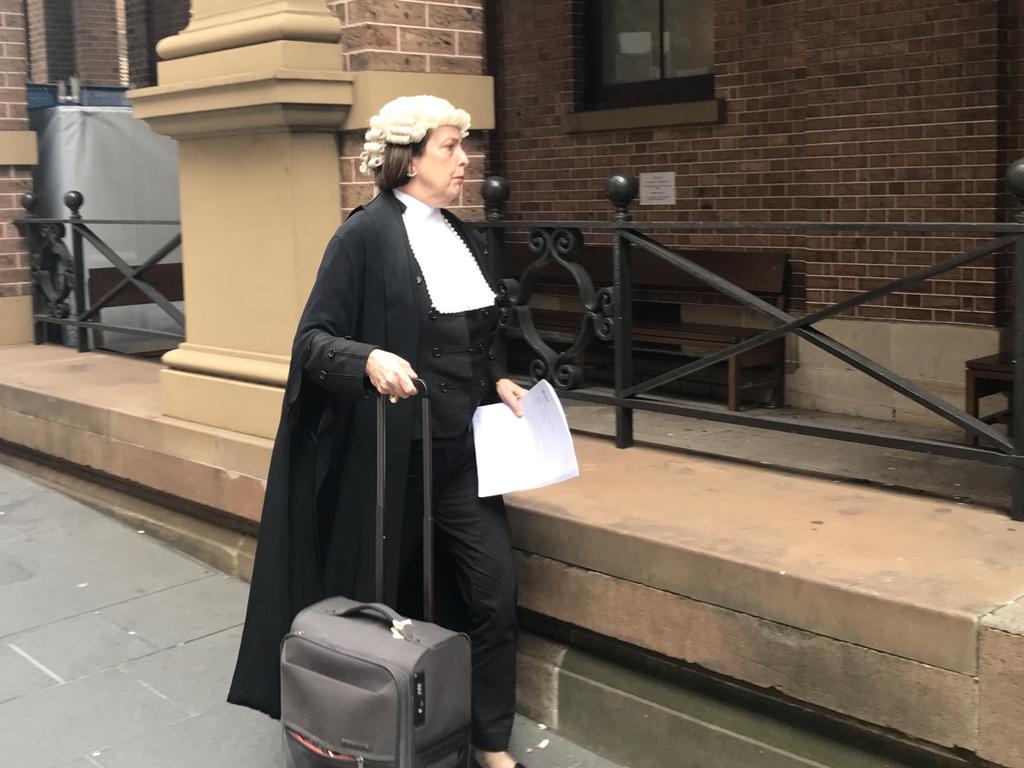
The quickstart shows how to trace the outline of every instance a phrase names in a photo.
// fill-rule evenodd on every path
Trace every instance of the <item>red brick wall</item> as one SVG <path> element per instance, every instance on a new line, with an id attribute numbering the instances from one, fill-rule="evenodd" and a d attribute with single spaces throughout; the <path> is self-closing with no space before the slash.
<path id="1" fill-rule="evenodd" d="M 121 84 L 120 65 L 115 4 L 114 0 L 75 0 L 72 4 L 72 20 L 74 32 L 75 70 L 82 83 L 92 85 L 117 85 Z"/>
<path id="2" fill-rule="evenodd" d="M 451 0 L 447 2 L 418 2 L 410 0 L 328 0 L 328 5 L 342 21 L 342 48 L 347 68 L 354 71 L 373 70 L 466 74 L 481 74 L 484 69 L 484 17 L 482 0 Z M 373 183 L 358 170 L 364 130 L 343 133 L 340 144 L 342 175 L 342 205 L 344 214 L 355 206 L 370 200 L 374 193 Z M 483 177 L 485 137 L 473 132 L 467 143 L 470 162 L 461 202 L 452 208 L 465 216 L 475 216 L 481 212 L 480 189 Z"/>
<path id="3" fill-rule="evenodd" d="M 129 65 L 130 79 L 134 87 L 144 87 L 156 84 L 156 61 L 155 46 L 160 40 L 178 33 L 187 26 L 189 20 L 190 4 L 189 0 L 125 0 L 127 24 Z"/>
<path id="4" fill-rule="evenodd" d="M 483 70 L 483 0 L 452 0 L 437 2 L 419 2 L 411 0 L 328 0 L 328 5 L 340 18 L 344 27 L 342 42 L 347 68 L 354 70 L 379 70 L 469 74 L 480 74 Z"/>
<path id="5" fill-rule="evenodd" d="M 724 124 L 568 134 L 562 127 L 564 116 L 578 107 L 581 92 L 580 69 L 574 46 L 574 0 L 498 0 L 497 69 L 499 73 L 499 151 L 493 163 L 512 183 L 511 216 L 607 217 L 612 211 L 601 190 L 612 171 L 676 170 L 678 203 L 674 208 L 633 207 L 638 220 L 901 221 L 992 221 L 1001 218 L 999 184 L 1006 165 L 1000 154 L 1000 17 L 995 3 L 979 1 L 913 0 L 837 3 L 830 0 L 795 0 L 767 3 L 756 0 L 721 0 L 715 3 L 717 97 L 725 101 L 728 115 Z M 972 239 L 948 236 L 709 234 L 661 237 L 677 247 L 776 248 L 790 252 L 794 269 L 793 306 L 813 309 L 973 245 Z M 923 288 L 856 309 L 857 317 L 990 323 L 996 319 L 999 272 L 993 262 L 960 270 Z"/>
<path id="6" fill-rule="evenodd" d="M 31 168 L 22 166 L 0 166 L 0 297 L 30 295 L 31 288 L 27 254 L 24 244 L 12 221 L 24 213 L 20 203 L 20 196 L 31 189 Z M 26 111 L 25 80 L 27 65 L 27 52 L 25 40 L 25 22 L 21 0 L 0 0 L 0 69 L 3 79 L 3 87 L 0 91 L 0 130 L 27 130 L 28 124 Z"/>
<path id="7" fill-rule="evenodd" d="M 116 0 L 26 0 L 29 11 L 29 35 L 31 43 L 31 74 L 34 82 L 56 82 L 77 74 L 85 85 L 121 85 L 119 45 L 116 17 Z M 125 22 L 125 44 L 128 62 L 128 79 L 133 86 L 142 87 L 155 84 L 155 45 L 159 40 L 177 33 L 188 24 L 190 0 L 124 0 Z"/>
<path id="8" fill-rule="evenodd" d="M 27 0 L 29 37 L 30 43 L 30 77 L 33 82 L 45 83 L 65 80 L 74 74 L 74 47 L 71 16 L 71 0 Z"/>

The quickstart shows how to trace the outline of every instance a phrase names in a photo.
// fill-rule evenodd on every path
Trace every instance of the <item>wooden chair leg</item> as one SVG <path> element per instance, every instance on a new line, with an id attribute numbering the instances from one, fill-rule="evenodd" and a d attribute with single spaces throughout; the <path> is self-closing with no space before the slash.
<path id="1" fill-rule="evenodd" d="M 979 416 L 979 400 L 977 396 L 975 371 L 968 369 L 966 373 L 965 382 L 965 409 L 968 414 L 976 418 Z M 977 437 L 971 433 L 966 432 L 966 444 L 969 446 L 977 447 L 978 443 Z"/>
<path id="2" fill-rule="evenodd" d="M 786 381 L 785 374 L 786 369 L 784 344 L 777 361 L 775 370 L 776 376 L 775 385 L 773 389 L 771 401 L 772 407 L 777 408 L 783 408 L 785 405 L 785 385 Z"/>
<path id="3" fill-rule="evenodd" d="M 583 348 L 576 353 L 574 357 L 573 364 L 577 366 L 582 370 L 585 368 L 585 360 L 586 354 Z"/>
<path id="4" fill-rule="evenodd" d="M 737 356 L 728 357 L 727 388 L 728 409 L 731 411 L 739 411 L 739 378 L 738 374 L 739 368 Z"/>

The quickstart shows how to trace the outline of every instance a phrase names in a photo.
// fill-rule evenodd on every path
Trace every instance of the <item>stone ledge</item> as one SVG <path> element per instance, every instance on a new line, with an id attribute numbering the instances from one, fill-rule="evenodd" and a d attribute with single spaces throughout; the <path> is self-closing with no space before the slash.
<path id="1" fill-rule="evenodd" d="M 521 607 L 726 676 L 945 747 L 977 749 L 977 689 L 974 678 L 836 640 L 539 557 L 529 554 L 518 557 Z"/>
<path id="2" fill-rule="evenodd" d="M 616 450 L 610 442 L 576 438 L 582 476 L 570 482 L 510 497 L 515 545 L 525 551 L 785 625 L 964 674 L 976 673 L 978 619 L 1024 593 L 1024 529 L 983 508 L 722 463 L 655 449 Z"/>
<path id="3" fill-rule="evenodd" d="M 518 707 L 523 713 L 621 764 L 641 768 L 661 768 L 678 765 L 698 765 L 702 768 L 770 767 L 785 768 L 965 768 L 976 765 L 974 758 L 902 738 L 894 733 L 779 697 L 771 691 L 758 691 L 725 679 L 710 676 L 636 649 L 631 651 L 573 629 L 538 626 L 528 614 L 528 627 L 550 631 L 558 641 L 523 632 L 519 644 Z"/>
<path id="4" fill-rule="evenodd" d="M 1017 724 L 1024 713 L 1019 672 L 1024 666 L 1019 598 L 1024 592 L 1024 538 L 1013 523 L 991 511 L 727 464 L 649 449 L 618 451 L 603 441 L 577 438 L 582 478 L 561 485 L 509 497 L 510 516 L 522 569 L 521 602 L 527 609 L 724 676 L 937 745 L 967 749 L 1015 768 L 1024 768 L 1024 744 Z M 0 439 L 251 522 L 257 518 L 271 441 L 163 417 L 159 409 L 158 364 L 101 354 L 82 355 L 57 347 L 0 347 Z M 537 660 L 524 668 L 538 686 L 552 683 L 550 671 Z M 202 536 L 182 533 L 179 523 L 151 524 L 186 542 Z M 547 723 L 542 711 L 528 714 Z M 537 707 L 552 707 L 550 696 Z"/>
<path id="5" fill-rule="evenodd" d="M 1024 720 L 1024 597 L 985 617 L 982 622 L 979 644 L 979 674 L 980 706 L 979 716 L 980 756 L 1010 768 L 1024 768 L 1024 741 L 1021 737 L 1021 724 Z"/>

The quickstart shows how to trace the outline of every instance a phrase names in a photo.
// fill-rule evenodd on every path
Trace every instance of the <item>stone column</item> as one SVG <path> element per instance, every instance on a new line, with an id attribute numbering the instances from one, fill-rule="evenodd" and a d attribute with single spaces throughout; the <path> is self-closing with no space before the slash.
<path id="1" fill-rule="evenodd" d="M 186 342 L 165 355 L 161 383 L 162 410 L 167 415 L 270 438 L 276 429 L 292 336 L 327 241 L 342 219 L 342 168 L 349 182 L 353 163 L 339 160 L 338 131 L 359 138 L 382 103 L 401 94 L 433 93 L 458 103 L 473 113 L 475 128 L 493 128 L 493 91 L 490 79 L 481 75 L 390 71 L 347 71 L 340 22 L 324 0 L 286 0 L 255 4 L 248 0 L 193 0 L 191 22 L 182 32 L 159 43 L 158 86 L 130 93 L 138 117 L 179 142 Z"/>
<path id="2" fill-rule="evenodd" d="M 165 355 L 161 383 L 162 410 L 167 415 L 265 437 L 274 436 L 295 322 L 315 274 L 325 244 L 340 222 L 340 179 L 336 135 L 353 100 L 352 77 L 342 68 L 339 22 L 321 0 L 292 0 L 255 4 L 248 0 L 193 0 L 191 22 L 182 32 L 159 43 L 158 86 L 130 92 L 136 115 L 179 143 L 180 187 L 186 327 L 186 342 Z"/>

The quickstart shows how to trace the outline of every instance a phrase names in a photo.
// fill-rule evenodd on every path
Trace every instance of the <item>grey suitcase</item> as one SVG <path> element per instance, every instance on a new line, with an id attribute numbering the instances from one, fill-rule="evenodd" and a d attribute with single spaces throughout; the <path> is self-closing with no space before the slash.
<path id="1" fill-rule="evenodd" d="M 470 758 L 470 642 L 467 636 L 429 623 L 433 610 L 433 550 L 431 488 L 430 406 L 425 384 L 416 381 L 422 397 L 424 476 L 424 588 L 426 622 L 410 622 L 379 601 L 383 591 L 383 557 L 385 398 L 379 398 L 377 432 L 376 577 L 377 603 L 363 604 L 339 596 L 309 606 L 297 615 L 281 647 L 281 718 L 284 734 L 285 765 L 289 768 L 322 768 L 326 766 L 365 766 L 369 768 L 467 768 Z"/>

